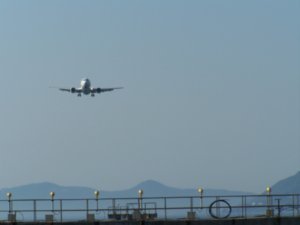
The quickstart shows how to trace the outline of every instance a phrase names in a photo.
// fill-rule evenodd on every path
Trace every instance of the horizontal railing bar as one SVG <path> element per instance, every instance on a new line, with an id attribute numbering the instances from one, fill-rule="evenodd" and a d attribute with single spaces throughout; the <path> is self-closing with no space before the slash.
<path id="1" fill-rule="evenodd" d="M 194 198 L 192 199 L 207 198 L 243 198 L 241 197 L 250 198 L 257 198 L 278 197 L 300 197 L 300 194 L 273 194 L 271 195 L 265 194 L 261 195 L 223 195 L 217 196 L 207 195 L 199 196 L 201 195 L 195 196 L 171 196 L 161 197 L 163 196 L 155 197 L 143 197 L 142 199 L 146 200 L 151 199 L 162 199 L 162 200 L 166 198 L 169 199 L 187 199 Z M 8 200 L 0 199 L 0 202 L 17 201 L 88 201 L 86 200 L 91 201 L 99 200 L 97 201 L 122 200 L 133 200 L 140 199 L 137 197 L 121 197 L 119 198 L 98 198 L 100 199 L 94 198 L 60 198 L 52 199 L 48 198 L 32 199 L 14 199 Z"/>

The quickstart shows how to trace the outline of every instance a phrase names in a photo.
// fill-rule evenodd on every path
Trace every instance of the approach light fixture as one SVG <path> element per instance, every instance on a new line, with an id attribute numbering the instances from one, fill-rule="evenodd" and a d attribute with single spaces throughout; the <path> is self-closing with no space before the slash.
<path id="1" fill-rule="evenodd" d="M 202 195 L 204 191 L 204 189 L 200 187 L 197 189 L 198 193 L 200 193 L 200 195 Z"/>
<path id="2" fill-rule="evenodd" d="M 142 189 L 138 190 L 139 199 L 140 198 L 144 197 L 143 196 L 143 190 Z"/>
<path id="3" fill-rule="evenodd" d="M 51 200 L 53 200 L 55 196 L 55 192 L 50 192 L 49 194 L 51 198 Z"/>
<path id="4" fill-rule="evenodd" d="M 9 201 L 11 200 L 12 194 L 11 192 L 7 192 L 6 195 Z"/>
<path id="5" fill-rule="evenodd" d="M 97 199 L 98 199 L 100 194 L 99 190 L 95 190 L 94 193 L 94 194 L 96 198 Z"/>
<path id="6" fill-rule="evenodd" d="M 270 186 L 269 185 L 266 189 L 267 194 L 271 194 L 271 190 L 272 191 Z"/>

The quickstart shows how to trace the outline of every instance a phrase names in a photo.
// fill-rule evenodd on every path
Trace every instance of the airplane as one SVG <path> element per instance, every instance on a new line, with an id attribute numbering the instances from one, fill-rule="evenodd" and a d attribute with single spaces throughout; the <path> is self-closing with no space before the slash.
<path id="1" fill-rule="evenodd" d="M 77 96 L 81 97 L 81 94 L 87 95 L 91 95 L 93 98 L 95 95 L 95 93 L 100 93 L 105 92 L 112 91 L 116 89 L 122 89 L 123 87 L 105 88 L 99 88 L 101 87 L 93 88 L 91 85 L 91 83 L 89 79 L 87 78 L 85 78 L 80 81 L 80 87 L 78 88 L 73 87 L 71 88 L 59 88 L 60 91 L 66 91 L 72 93 L 77 93 Z"/>

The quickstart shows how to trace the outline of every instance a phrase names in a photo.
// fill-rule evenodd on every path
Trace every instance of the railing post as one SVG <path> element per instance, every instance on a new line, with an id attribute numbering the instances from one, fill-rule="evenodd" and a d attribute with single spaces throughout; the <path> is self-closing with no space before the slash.
<path id="1" fill-rule="evenodd" d="M 220 217 L 220 202 L 219 203 L 218 201 L 216 205 L 216 213 L 217 217 Z M 216 199 L 217 201 L 221 199 L 218 198 L 220 197 L 216 197 Z"/>
<path id="2" fill-rule="evenodd" d="M 277 208 L 278 212 L 277 213 L 277 217 L 280 218 L 281 216 L 281 209 L 280 200 L 282 199 L 279 198 L 274 199 L 277 201 Z"/>
<path id="3" fill-rule="evenodd" d="M 164 208 L 165 220 L 167 220 L 167 199 L 168 198 L 164 197 Z"/>
<path id="4" fill-rule="evenodd" d="M 299 208 L 300 210 L 300 205 L 299 196 L 300 196 L 298 193 L 297 198 L 297 216 L 300 216 L 300 211 Z"/>
<path id="5" fill-rule="evenodd" d="M 90 200 L 86 199 L 86 215 L 88 215 L 89 211 L 89 201 Z"/>
<path id="6" fill-rule="evenodd" d="M 37 214 L 36 209 L 36 200 L 33 200 L 33 207 L 34 213 L 33 211 L 34 215 L 34 221 L 35 223 L 37 219 L 37 215 L 36 212 Z"/>
<path id="7" fill-rule="evenodd" d="M 193 197 L 190 197 L 190 211 L 193 212 Z"/>
<path id="8" fill-rule="evenodd" d="M 60 199 L 60 218 L 62 224 L 63 218 L 63 210 L 62 199 Z"/>
<path id="9" fill-rule="evenodd" d="M 246 196 L 242 196 L 242 216 L 243 218 L 247 218 L 247 209 Z"/>
<path id="10" fill-rule="evenodd" d="M 247 218 L 247 198 L 248 197 L 244 196 L 244 200 L 245 212 L 244 210 L 245 214 L 245 218 Z"/>
<path id="11" fill-rule="evenodd" d="M 113 215 L 116 215 L 116 202 L 114 197 L 112 200 L 112 207 Z"/>
<path id="12" fill-rule="evenodd" d="M 292 196 L 293 202 L 293 217 L 295 217 L 295 212 L 296 206 L 295 195 Z"/>

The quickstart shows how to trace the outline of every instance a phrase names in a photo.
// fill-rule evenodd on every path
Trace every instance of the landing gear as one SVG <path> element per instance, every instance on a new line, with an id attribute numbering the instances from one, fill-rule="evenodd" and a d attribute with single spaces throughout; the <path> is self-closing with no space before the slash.
<path id="1" fill-rule="evenodd" d="M 76 96 L 81 97 L 81 93 L 77 93 L 79 94 Z"/>
<path id="2" fill-rule="evenodd" d="M 94 92 L 93 94 L 92 92 L 91 97 L 95 97 Z"/>

